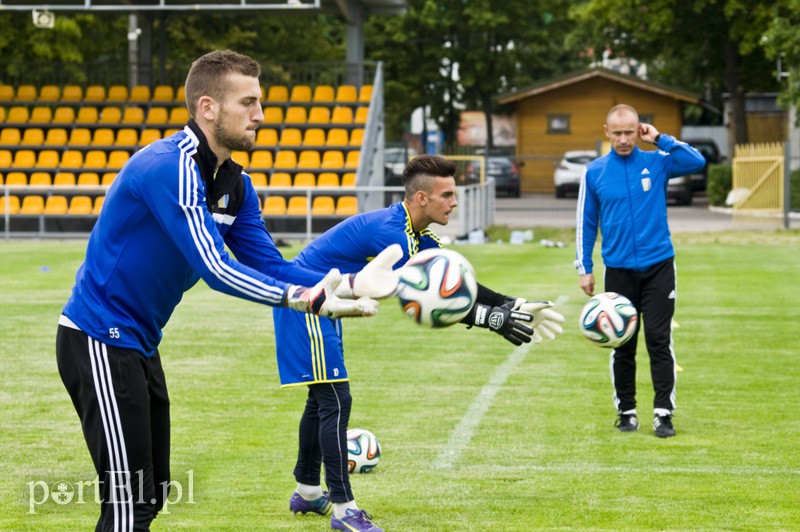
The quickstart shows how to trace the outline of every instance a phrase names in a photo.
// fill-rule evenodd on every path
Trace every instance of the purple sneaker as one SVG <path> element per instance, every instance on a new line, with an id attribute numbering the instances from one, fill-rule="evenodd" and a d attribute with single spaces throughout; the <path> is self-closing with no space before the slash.
<path id="1" fill-rule="evenodd" d="M 343 518 L 336 518 L 334 514 L 331 517 L 331 528 L 337 530 L 356 532 L 383 532 L 383 530 L 374 525 L 371 521 L 372 517 L 366 511 L 358 510 L 348 509 Z"/>
<path id="2" fill-rule="evenodd" d="M 289 508 L 295 514 L 300 513 L 304 515 L 309 512 L 313 512 L 321 515 L 325 515 L 330 511 L 332 504 L 328 491 L 323 491 L 323 496 L 313 500 L 307 500 L 301 496 L 298 492 L 294 492 L 291 498 Z"/>

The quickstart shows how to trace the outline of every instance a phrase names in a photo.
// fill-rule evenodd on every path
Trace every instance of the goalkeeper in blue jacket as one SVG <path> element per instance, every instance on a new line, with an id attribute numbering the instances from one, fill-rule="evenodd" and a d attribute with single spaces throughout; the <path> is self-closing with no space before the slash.
<path id="1" fill-rule="evenodd" d="M 309 391 L 299 430 L 299 452 L 294 474 L 299 486 L 289 502 L 292 512 L 327 514 L 333 502 L 332 528 L 341 530 L 380 531 L 371 521 L 370 515 L 358 508 L 351 490 L 348 474 L 346 435 L 352 401 L 345 364 L 340 321 L 276 308 L 273 312 L 277 337 L 284 340 L 277 343 L 278 367 L 282 386 L 308 385 Z M 457 205 L 455 180 L 456 166 L 452 161 L 434 155 L 422 155 L 412 160 L 403 171 L 404 200 L 387 208 L 352 216 L 326 232 L 307 246 L 294 260 L 302 267 L 323 272 L 335 267 L 346 274 L 364 269 L 365 275 L 345 278 L 355 292 L 366 290 L 360 284 L 371 280 L 370 270 L 382 271 L 396 261 L 397 268 L 422 249 L 441 247 L 439 239 L 428 227 L 432 223 L 447 225 L 450 213 Z M 562 330 L 563 316 L 554 310 L 550 301 L 531 301 L 501 294 L 479 284 L 477 301 L 469 315 L 463 321 L 466 325 L 490 329 L 515 345 L 555 338 Z M 330 493 L 321 490 L 320 479 L 322 462 L 325 466 L 326 483 Z M 382 257 L 372 260 L 383 248 L 388 250 Z"/>

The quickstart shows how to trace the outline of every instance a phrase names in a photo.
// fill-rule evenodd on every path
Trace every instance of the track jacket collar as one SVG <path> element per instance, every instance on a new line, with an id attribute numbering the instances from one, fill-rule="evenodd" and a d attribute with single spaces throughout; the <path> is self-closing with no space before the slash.
<path id="1" fill-rule="evenodd" d="M 204 134 L 194 119 L 190 119 L 187 126 L 195 140 L 196 153 L 192 157 L 198 165 L 202 177 L 206 184 L 207 198 L 211 206 L 216 199 L 215 188 L 215 181 L 218 183 L 228 183 L 239 179 L 244 168 L 229 158 L 224 162 L 217 171 L 215 180 L 215 171 L 217 160 L 217 156 L 211 149 Z"/>

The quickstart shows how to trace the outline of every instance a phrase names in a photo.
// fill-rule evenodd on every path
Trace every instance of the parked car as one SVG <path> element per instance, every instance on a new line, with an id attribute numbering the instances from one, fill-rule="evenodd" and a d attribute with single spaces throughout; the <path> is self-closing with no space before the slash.
<path id="1" fill-rule="evenodd" d="M 677 205 L 691 205 L 694 191 L 693 184 L 694 182 L 691 175 L 681 176 L 669 179 L 667 186 L 667 197 L 668 203 L 671 199 Z"/>
<path id="2" fill-rule="evenodd" d="M 706 164 L 701 172 L 691 175 L 692 187 L 694 191 L 705 191 L 707 186 L 708 164 L 717 164 L 723 161 L 719 148 L 714 140 L 710 139 L 685 139 L 684 141 L 697 149 L 706 158 Z"/>
<path id="3" fill-rule="evenodd" d="M 566 197 L 568 192 L 572 192 L 577 193 L 579 186 L 582 173 L 586 165 L 599 156 L 595 150 L 575 150 L 573 151 L 567 151 L 562 158 L 556 165 L 554 174 L 555 196 L 558 198 Z"/>
<path id="4" fill-rule="evenodd" d="M 486 157 L 487 165 L 485 176 L 488 180 L 489 176 L 495 180 L 495 190 L 506 193 L 509 197 L 520 197 L 520 176 L 518 167 L 512 157 L 506 156 L 491 155 Z M 481 162 L 477 161 L 470 161 L 466 166 L 465 176 L 468 183 L 478 182 L 480 178 Z"/>
<path id="5" fill-rule="evenodd" d="M 417 152 L 413 148 L 395 147 L 387 147 L 384 151 L 385 186 L 402 186 L 402 173 L 408 161 L 417 156 Z"/>

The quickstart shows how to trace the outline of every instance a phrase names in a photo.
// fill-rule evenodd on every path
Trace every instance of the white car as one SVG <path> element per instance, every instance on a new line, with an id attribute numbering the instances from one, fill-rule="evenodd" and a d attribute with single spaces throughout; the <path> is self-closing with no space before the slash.
<path id="1" fill-rule="evenodd" d="M 559 163 L 556 164 L 554 174 L 555 196 L 558 198 L 566 197 L 567 192 L 577 192 L 579 186 L 582 173 L 586 165 L 599 156 L 596 150 L 576 150 L 566 152 Z"/>

